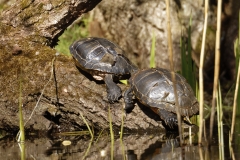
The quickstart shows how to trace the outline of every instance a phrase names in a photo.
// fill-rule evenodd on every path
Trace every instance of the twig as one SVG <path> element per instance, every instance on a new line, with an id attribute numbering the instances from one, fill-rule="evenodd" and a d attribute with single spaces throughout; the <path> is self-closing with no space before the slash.
<path id="1" fill-rule="evenodd" d="M 45 84 L 40 96 L 32 112 L 31 113 L 31 114 L 27 120 L 24 124 L 25 127 L 26 125 L 32 117 L 33 115 L 33 114 L 38 106 L 39 103 L 45 90 L 47 85 L 48 85 L 51 80 L 53 76 L 54 70 L 54 65 L 55 57 L 52 59 L 51 68 L 52 66 L 51 73 L 50 77 L 47 83 Z M 20 132 L 19 133 L 18 131 L 17 136 L 19 136 Z"/>
<path id="2" fill-rule="evenodd" d="M 222 119 L 223 115 L 222 106 L 222 98 L 221 91 L 220 82 L 217 83 L 219 83 L 218 87 L 216 100 L 217 102 L 217 113 L 218 129 L 218 137 L 219 153 L 219 159 L 222 160 L 224 159 L 224 142 L 223 138 L 224 140 L 223 129 L 223 123 Z"/>
<path id="3" fill-rule="evenodd" d="M 52 60 L 51 67 L 52 67 L 51 70 L 51 74 L 49 79 L 47 83 L 45 84 L 40 96 L 31 114 L 26 122 L 25 122 L 24 126 L 26 126 L 26 125 L 32 117 L 33 115 L 33 114 L 38 106 L 44 92 L 46 88 L 50 82 L 53 76 L 54 70 L 54 66 L 55 56 Z"/>
<path id="4" fill-rule="evenodd" d="M 199 95 L 200 97 L 199 104 L 200 102 L 199 107 L 200 123 L 199 130 L 198 143 L 201 144 L 202 142 L 203 122 L 203 114 L 204 98 L 204 86 L 203 73 L 204 59 L 205 49 L 206 33 L 207 28 L 208 14 L 208 0 L 205 0 L 205 16 L 204 25 L 203 34 L 201 50 L 200 58 L 199 75 L 199 90 L 200 94 Z"/>
<path id="5" fill-rule="evenodd" d="M 235 125 L 236 113 L 237 112 L 236 107 L 238 105 L 240 105 L 240 104 L 238 104 L 240 100 L 238 99 L 239 97 L 238 92 L 239 94 L 239 87 L 240 79 L 239 81 L 240 75 L 240 50 L 239 52 L 240 48 L 240 9 L 239 12 L 239 23 L 238 27 L 239 25 L 239 29 L 238 33 L 239 31 L 238 37 L 235 42 L 234 45 L 236 61 L 236 67 L 238 63 L 237 76 L 235 90 L 234 98 L 233 109 L 232 118 L 232 122 L 230 136 L 230 143 L 232 143 L 233 138 L 233 134 Z"/>
<path id="6" fill-rule="evenodd" d="M 174 81 L 173 85 L 175 98 L 175 102 L 177 107 L 177 113 L 178 125 L 180 141 L 180 146 L 182 146 L 182 141 L 183 143 L 182 136 L 181 119 L 180 111 L 179 107 L 179 103 L 178 101 L 176 88 L 174 68 L 173 59 L 172 42 L 172 38 L 170 22 L 170 17 L 169 4 L 169 0 L 164 1 L 166 2 L 167 19 L 167 23 L 168 39 L 168 47 L 169 59 L 171 68 L 171 72 L 173 83 Z"/>
<path id="7" fill-rule="evenodd" d="M 87 127 L 90 133 L 91 137 L 92 140 L 94 136 L 92 131 L 87 121 L 84 117 L 80 111 L 80 115 Z"/>
<path id="8" fill-rule="evenodd" d="M 215 112 L 216 98 L 217 94 L 216 94 L 218 83 L 219 74 L 219 70 L 220 52 L 220 39 L 221 21 L 221 14 L 222 0 L 218 0 L 217 17 L 217 24 L 216 37 L 215 52 L 215 56 L 214 73 L 214 79 L 213 94 L 212 105 L 210 121 L 210 132 L 209 143 L 211 144 L 212 137 L 213 131 L 213 127 Z"/>
<path id="9" fill-rule="evenodd" d="M 240 62 L 239 60 L 238 69 L 236 84 L 234 98 L 233 108 L 232 119 L 231 129 L 230 136 L 230 142 L 232 142 L 233 138 L 233 134 L 235 125 L 236 115 L 236 110 L 237 100 L 239 87 L 240 71 Z"/>

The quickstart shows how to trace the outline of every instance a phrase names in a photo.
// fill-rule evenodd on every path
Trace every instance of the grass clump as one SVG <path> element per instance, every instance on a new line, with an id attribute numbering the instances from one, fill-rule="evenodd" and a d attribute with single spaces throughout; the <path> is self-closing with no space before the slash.
<path id="1" fill-rule="evenodd" d="M 67 28 L 67 30 L 59 37 L 59 41 L 57 47 L 56 45 L 55 49 L 62 54 L 66 55 L 70 55 L 69 46 L 75 41 L 79 39 L 87 37 L 89 34 L 88 26 L 90 21 L 90 17 L 88 15 L 84 15 L 81 19 L 77 21 Z"/>
<path id="2" fill-rule="evenodd" d="M 191 27 L 192 21 L 190 16 L 189 25 L 187 31 L 188 36 L 186 40 L 183 36 L 182 36 L 180 40 L 181 54 L 182 67 L 181 74 L 185 77 L 187 81 L 190 85 L 194 91 L 195 95 L 197 95 L 196 90 L 196 79 L 195 72 L 196 74 L 195 67 L 196 69 L 194 61 L 192 60 L 192 56 L 191 39 Z"/>

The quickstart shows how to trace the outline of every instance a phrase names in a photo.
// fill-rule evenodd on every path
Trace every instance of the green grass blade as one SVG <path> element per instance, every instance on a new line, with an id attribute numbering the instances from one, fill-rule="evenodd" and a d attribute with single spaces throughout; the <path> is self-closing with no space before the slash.
<path id="1" fill-rule="evenodd" d="M 80 21 L 73 24 L 65 30 L 63 34 L 59 37 L 59 41 L 57 47 L 56 45 L 55 49 L 62 54 L 69 55 L 70 55 L 69 47 L 72 43 L 72 42 L 81 38 L 83 38 L 88 37 L 89 33 L 88 28 L 90 27 L 88 27 L 91 20 L 91 16 L 90 18 L 87 14 L 80 19 Z"/>
<path id="2" fill-rule="evenodd" d="M 192 59 L 192 54 L 191 37 L 191 32 L 192 18 L 190 15 L 188 30 L 187 28 L 187 33 L 188 37 L 186 38 L 182 35 L 180 39 L 181 55 L 181 62 L 182 64 L 181 73 L 186 79 L 188 83 L 189 83 L 193 90 L 196 96 L 197 97 L 198 97 L 199 91 L 197 88 L 198 85 L 197 84 L 195 73 L 196 73 L 196 67 L 194 62 Z M 195 116 L 194 115 L 191 119 L 192 122 L 196 124 L 197 124 L 198 120 L 199 119 Z"/>
<path id="3" fill-rule="evenodd" d="M 182 63 L 182 67 L 181 74 L 186 78 L 187 77 L 186 72 L 187 74 L 187 66 L 188 68 L 187 62 L 186 55 L 185 40 L 183 36 L 180 38 L 181 55 L 181 63 L 182 61 L 181 65 Z"/>
<path id="4" fill-rule="evenodd" d="M 120 82 L 126 85 L 128 84 L 128 81 L 126 80 L 119 80 Z"/>
<path id="5" fill-rule="evenodd" d="M 192 29 L 191 31 L 192 21 L 192 14 L 190 17 L 188 31 L 188 38 L 187 47 L 188 51 L 187 58 L 188 67 L 187 69 L 188 75 L 187 79 L 190 85 L 193 89 L 195 94 L 196 94 L 196 84 L 195 69 L 195 65 L 193 60 L 192 59 L 192 50 L 191 41 L 191 37 Z"/>
<path id="6" fill-rule="evenodd" d="M 126 160 L 125 151 L 125 149 L 123 141 L 123 132 L 124 124 L 125 112 L 123 106 L 122 108 L 122 120 L 120 134 L 120 143 L 122 151 L 123 160 Z"/>
<path id="7" fill-rule="evenodd" d="M 65 132 L 57 133 L 58 135 L 69 136 L 81 136 L 88 135 L 91 133 L 88 131 L 75 131 L 73 132 Z"/>
<path id="8" fill-rule="evenodd" d="M 114 152 L 114 133 L 112 125 L 112 118 L 110 106 L 109 107 L 109 123 L 110 129 L 111 143 L 111 160 L 113 160 L 114 154 L 113 156 Z"/>
<path id="9" fill-rule="evenodd" d="M 94 136 L 89 124 L 88 123 L 84 116 L 83 116 L 81 112 L 80 115 L 87 127 L 92 139 L 93 139 Z"/>
<path id="10" fill-rule="evenodd" d="M 191 77 L 192 73 L 192 59 L 191 52 L 192 54 L 191 39 L 191 15 L 190 17 L 188 31 L 187 46 L 187 58 L 186 56 L 187 60 L 188 67 L 187 70 L 187 79 L 192 88 L 193 88 L 192 81 L 192 75 Z"/>
<path id="11" fill-rule="evenodd" d="M 234 45 L 236 60 L 236 76 L 238 72 L 238 70 L 239 67 L 238 66 L 240 62 L 240 10 L 239 12 L 239 29 L 238 33 L 239 33 L 238 37 L 235 42 Z M 240 90 L 238 90 L 237 99 L 237 106 L 240 106 Z M 240 110 L 238 107 L 237 111 L 237 115 L 240 115 Z"/>
<path id="12" fill-rule="evenodd" d="M 239 39 L 237 39 L 238 44 L 236 50 L 237 50 L 236 55 L 236 73 L 238 73 L 238 70 L 240 62 L 240 36 Z M 237 106 L 240 106 L 240 90 L 238 90 L 237 101 Z M 237 113 L 240 113 L 240 109 L 239 112 Z"/>
<path id="13" fill-rule="evenodd" d="M 81 112 L 80 111 L 80 115 L 82 119 L 87 127 L 91 136 L 91 138 L 87 149 L 82 159 L 82 160 L 86 159 L 85 158 L 88 154 L 92 144 L 94 136 L 89 124 L 88 123 L 84 116 L 83 116 Z"/>
<path id="14" fill-rule="evenodd" d="M 24 124 L 23 120 L 22 107 L 22 66 L 20 69 L 20 82 L 19 86 L 20 84 L 19 91 L 19 120 L 20 136 L 20 142 L 24 142 L 25 140 Z"/>
<path id="15" fill-rule="evenodd" d="M 25 160 L 25 154 L 26 156 L 25 149 L 25 137 L 24 124 L 22 110 L 22 104 L 23 106 L 22 101 L 22 65 L 20 68 L 19 88 L 19 126 L 20 130 L 19 133 L 18 142 L 21 154 L 21 160 Z"/>
<path id="16" fill-rule="evenodd" d="M 192 55 L 191 36 L 191 32 L 192 17 L 190 17 L 188 31 L 187 29 L 188 38 L 187 36 L 187 41 L 184 40 L 186 39 L 182 36 L 180 40 L 181 52 L 182 71 L 182 75 L 186 78 L 187 81 L 190 85 L 194 91 L 195 95 L 196 93 L 196 82 L 195 69 L 195 65 L 193 60 L 192 59 Z"/>

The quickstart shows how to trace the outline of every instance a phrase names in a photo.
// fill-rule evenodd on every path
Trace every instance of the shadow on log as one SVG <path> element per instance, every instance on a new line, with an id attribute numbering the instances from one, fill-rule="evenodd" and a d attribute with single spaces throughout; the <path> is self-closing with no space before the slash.
<path id="1" fill-rule="evenodd" d="M 50 47 L 55 45 L 58 38 L 63 31 L 76 19 L 82 14 L 94 8 L 101 0 L 83 0 L 79 1 L 75 0 L 66 0 L 64 1 L 22 1 L 13 5 L 1 14 L 0 30 L 1 36 L 0 41 L 0 79 L 1 83 L 0 88 L 0 128 L 13 131 L 17 131 L 19 125 L 18 110 L 20 90 L 20 80 L 22 84 L 23 113 L 25 122 L 28 121 L 26 125 L 26 129 L 47 131 L 52 128 L 56 128 L 60 131 L 65 131 L 80 130 L 85 125 L 80 116 L 80 112 L 86 118 L 90 125 L 99 130 L 109 128 L 108 108 L 111 108 L 112 120 L 113 126 L 115 130 L 120 129 L 124 104 L 122 98 L 119 103 L 111 104 L 107 102 L 106 95 L 106 89 L 105 84 L 100 84 L 87 78 L 76 69 L 71 57 L 59 55 Z M 133 111 L 126 116 L 124 125 L 126 129 L 139 131 L 154 130 L 163 130 L 161 123 L 150 118 L 141 111 L 139 107 L 135 107 Z M 29 122 L 28 120 L 35 107 L 35 111 Z M 127 86 L 119 85 L 124 91 Z"/>

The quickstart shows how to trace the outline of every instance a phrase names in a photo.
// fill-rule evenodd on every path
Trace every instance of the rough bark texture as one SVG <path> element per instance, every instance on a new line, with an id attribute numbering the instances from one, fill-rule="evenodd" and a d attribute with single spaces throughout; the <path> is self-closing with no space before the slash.
<path id="1" fill-rule="evenodd" d="M 33 115 L 27 124 L 25 129 L 43 130 L 47 130 L 54 126 L 61 131 L 68 131 L 78 129 L 85 125 L 79 114 L 82 113 L 89 123 L 97 129 L 109 128 L 109 108 L 111 108 L 112 120 L 114 129 L 120 129 L 122 116 L 123 100 L 121 99 L 119 103 L 109 104 L 106 98 L 106 91 L 105 84 L 100 84 L 90 78 L 85 76 L 77 70 L 71 58 L 65 56 L 57 55 L 55 50 L 48 47 L 54 45 L 58 37 L 64 30 L 70 24 L 83 13 L 92 9 L 101 0 L 88 0 L 42 1 L 25 0 L 15 4 L 1 14 L 0 33 L 1 33 L 0 44 L 1 51 L 0 54 L 0 97 L 0 127 L 9 130 L 17 130 L 19 123 L 18 112 L 19 98 L 20 92 L 22 92 L 23 108 L 23 112 L 25 123 L 36 105 L 37 106 Z M 157 115 L 147 116 L 152 114 L 152 112 L 144 109 L 145 115 L 138 106 L 126 117 L 124 126 L 129 129 L 136 130 L 154 129 L 159 130 L 163 129 L 160 122 L 154 121 L 159 119 Z M 22 89 L 20 91 L 20 85 L 22 85 Z M 125 86 L 119 85 L 124 89 Z"/>
<path id="2" fill-rule="evenodd" d="M 87 12 L 95 7 L 101 0 L 66 0 L 48 1 L 50 0 L 23 0 L 25 1 L 18 2 L 13 5 L 2 13 L 1 19 L 1 34 L 5 34 L 4 35 L 5 41 L 7 37 L 10 39 L 15 41 L 22 40 L 23 37 L 33 42 L 35 41 L 42 44 L 46 44 L 50 46 L 54 46 L 59 35 L 75 20 L 82 14 Z M 11 30 L 11 34 L 9 36 L 9 30 Z"/>
<path id="3" fill-rule="evenodd" d="M 167 48 L 167 24 L 165 0 L 131 0 L 127 1 L 115 0 L 113 1 L 104 1 L 93 10 L 94 14 L 92 29 L 90 29 L 90 33 L 94 36 L 103 36 L 113 40 L 123 47 L 129 55 L 130 59 L 134 61 L 141 68 L 149 68 L 150 53 L 153 34 L 156 36 L 156 59 L 155 57 L 156 66 L 170 69 Z M 177 1 L 170 1 L 170 6 L 172 34 L 173 46 L 175 69 L 180 70 L 181 62 L 180 58 L 181 54 L 180 49 L 180 39 L 181 35 L 186 36 L 187 34 L 186 30 L 189 24 L 190 16 L 192 16 L 192 44 L 194 49 L 195 49 L 202 34 L 204 14 L 203 10 L 202 1 L 181 0 L 181 1 L 175 0 Z M 194 59 L 198 64 L 198 56 L 194 55 Z M 101 30 L 98 33 L 97 24 Z"/>
<path id="4" fill-rule="evenodd" d="M 109 128 L 109 116 L 108 111 L 110 106 L 111 109 L 112 119 L 115 129 L 120 129 L 122 116 L 123 101 L 121 99 L 119 103 L 109 104 L 106 98 L 106 89 L 105 84 L 98 84 L 94 81 L 90 80 L 77 70 L 71 58 L 63 56 L 56 56 L 56 60 L 52 66 L 51 61 L 54 56 L 53 53 L 45 51 L 33 56 L 30 58 L 21 56 L 21 55 L 13 57 L 11 61 L 15 67 L 9 68 L 7 73 L 3 73 L 0 78 L 3 85 L 1 85 L 1 98 L 0 102 L 1 110 L 0 114 L 1 119 L 0 126 L 11 129 L 18 126 L 18 111 L 19 83 L 20 79 L 22 80 L 23 106 L 23 110 L 25 121 L 27 120 L 36 104 L 45 86 L 45 89 L 43 95 L 31 119 L 28 123 L 26 127 L 38 130 L 45 130 L 49 128 L 52 123 L 58 124 L 61 130 L 72 130 L 79 129 L 85 124 L 80 116 L 80 112 L 88 120 L 89 124 L 94 126 L 97 129 Z M 160 130 L 161 128 L 161 124 L 151 119 L 142 112 L 139 107 L 136 107 L 131 113 L 127 115 L 124 126 L 129 129 L 138 130 L 143 130 L 149 128 Z M 51 78 L 50 83 L 46 86 L 50 77 L 52 67 L 54 67 L 54 77 Z M 22 65 L 22 76 L 18 68 Z M 124 89 L 123 85 L 120 86 Z"/>

